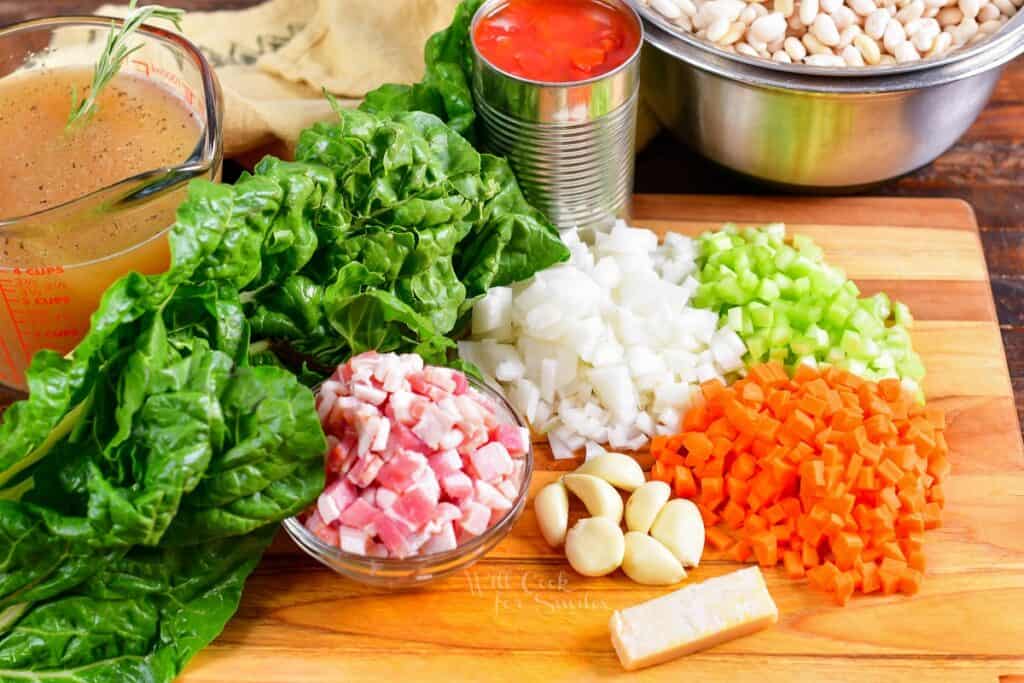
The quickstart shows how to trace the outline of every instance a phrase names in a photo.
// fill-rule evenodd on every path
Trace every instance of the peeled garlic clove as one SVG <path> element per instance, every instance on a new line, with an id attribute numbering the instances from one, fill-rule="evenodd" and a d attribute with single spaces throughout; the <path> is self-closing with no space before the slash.
<path id="1" fill-rule="evenodd" d="M 569 502 L 567 490 L 560 480 L 544 486 L 534 499 L 534 508 L 540 530 L 548 544 L 556 548 L 564 543 L 567 531 L 569 518 Z"/>
<path id="2" fill-rule="evenodd" d="M 607 481 L 592 475 L 572 473 L 564 476 L 562 480 L 567 489 L 579 498 L 592 516 L 606 518 L 617 524 L 621 522 L 623 514 L 623 505 L 621 496 Z"/>
<path id="3" fill-rule="evenodd" d="M 634 458 L 624 454 L 612 452 L 606 452 L 593 457 L 578 468 L 575 473 L 594 475 L 619 488 L 631 492 L 645 484 L 645 476 L 641 466 Z"/>
<path id="4" fill-rule="evenodd" d="M 625 550 L 622 565 L 624 573 L 635 582 L 646 585 L 667 585 L 677 583 L 686 577 L 686 573 L 680 562 L 663 544 L 644 533 L 630 531 L 624 536 Z"/>
<path id="5" fill-rule="evenodd" d="M 666 546 L 685 567 L 697 567 L 703 552 L 705 540 L 705 531 L 703 520 L 697 507 L 692 501 L 685 499 L 673 499 L 661 509 L 650 530 L 650 535 Z"/>
<path id="6" fill-rule="evenodd" d="M 625 517 L 627 529 L 647 534 L 658 514 L 671 497 L 671 488 L 667 483 L 655 480 L 646 483 L 634 491 L 629 498 L 625 506 Z"/>
<path id="7" fill-rule="evenodd" d="M 604 576 L 613 572 L 622 564 L 625 551 L 624 535 L 616 522 L 604 517 L 592 517 L 579 520 L 568 532 L 565 543 L 565 552 L 570 565 L 574 570 L 582 575 L 592 577 Z"/>

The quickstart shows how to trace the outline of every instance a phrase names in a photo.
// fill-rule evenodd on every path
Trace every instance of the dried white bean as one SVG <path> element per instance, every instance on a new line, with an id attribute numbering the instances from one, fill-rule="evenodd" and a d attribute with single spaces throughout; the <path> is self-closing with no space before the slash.
<path id="1" fill-rule="evenodd" d="M 697 12 L 696 4 L 691 0 L 674 0 L 681 10 L 683 14 L 691 18 L 696 16 Z"/>
<path id="2" fill-rule="evenodd" d="M 910 41 L 905 41 L 896 46 L 894 55 L 898 63 L 903 63 L 920 60 L 920 55 Z"/>
<path id="3" fill-rule="evenodd" d="M 942 9 L 936 17 L 940 25 L 944 27 L 957 25 L 963 20 L 964 16 L 962 11 L 957 7 L 947 7 Z"/>
<path id="4" fill-rule="evenodd" d="M 863 17 L 867 17 L 878 8 L 873 0 L 850 0 L 849 3 L 854 12 Z"/>
<path id="5" fill-rule="evenodd" d="M 831 47 L 839 44 L 839 33 L 835 23 L 829 14 L 819 14 L 815 19 L 810 29 L 814 36 L 823 44 Z"/>
<path id="6" fill-rule="evenodd" d="M 1002 28 L 1003 22 L 996 20 L 990 20 L 979 25 L 979 35 L 990 35 Z"/>
<path id="7" fill-rule="evenodd" d="M 800 18 L 798 12 L 796 12 L 790 16 L 787 22 L 790 34 L 799 36 L 797 32 L 801 30 L 807 30 Z"/>
<path id="8" fill-rule="evenodd" d="M 916 49 L 923 54 L 931 50 L 934 43 L 941 30 L 937 22 L 927 19 L 922 21 L 921 27 L 913 37 L 913 42 Z"/>
<path id="9" fill-rule="evenodd" d="M 569 503 L 567 490 L 559 480 L 544 487 L 537 495 L 534 500 L 534 509 L 541 532 L 547 543 L 553 547 L 559 547 L 565 542 L 569 518 Z"/>
<path id="10" fill-rule="evenodd" d="M 789 64 L 793 61 L 787 52 L 783 50 L 779 50 L 772 54 L 772 60 L 781 63 L 785 63 Z"/>
<path id="11" fill-rule="evenodd" d="M 954 44 L 959 45 L 965 44 L 969 40 L 978 32 L 978 25 L 975 19 L 970 17 L 965 17 L 965 19 L 951 31 L 953 38 Z"/>
<path id="12" fill-rule="evenodd" d="M 848 27 L 859 23 L 859 16 L 847 6 L 842 6 L 830 15 L 831 16 L 838 30 L 841 32 Z"/>
<path id="13" fill-rule="evenodd" d="M 927 6 L 923 17 L 930 18 L 935 18 L 938 14 L 940 10 L 939 7 Z"/>
<path id="14" fill-rule="evenodd" d="M 724 37 L 729 30 L 731 23 L 727 17 L 723 16 L 718 16 L 708 27 L 706 36 L 709 41 L 717 43 Z"/>
<path id="15" fill-rule="evenodd" d="M 607 482 L 593 475 L 572 473 L 564 476 L 562 480 L 567 489 L 581 500 L 591 515 L 595 517 L 604 517 L 617 524 L 621 521 L 623 513 L 622 499 L 619 493 Z"/>
<path id="16" fill-rule="evenodd" d="M 906 41 L 906 34 L 902 25 L 897 21 L 890 21 L 886 28 L 883 38 L 883 42 L 884 46 L 889 53 L 895 55 L 895 51 L 896 47 Z"/>
<path id="17" fill-rule="evenodd" d="M 802 41 L 810 54 L 811 55 L 834 55 L 831 49 L 823 44 L 815 37 L 813 33 L 809 32 L 803 36 Z"/>
<path id="18" fill-rule="evenodd" d="M 979 0 L 958 0 L 958 6 L 964 17 L 973 18 L 977 16 L 980 6 Z"/>
<path id="19" fill-rule="evenodd" d="M 693 25 L 691 17 L 684 15 L 674 20 L 673 19 L 673 24 L 688 32 L 693 32 Z"/>
<path id="20" fill-rule="evenodd" d="M 812 66 L 831 67 L 841 67 L 846 66 L 846 62 L 840 56 L 832 54 L 814 54 L 806 58 L 805 63 Z"/>
<path id="21" fill-rule="evenodd" d="M 681 563 L 663 544 L 644 533 L 630 532 L 624 536 L 624 553 L 622 568 L 625 574 L 635 582 L 645 585 L 667 585 L 677 583 L 686 577 L 686 573 Z"/>
<path id="22" fill-rule="evenodd" d="M 768 9 L 763 4 L 759 3 L 753 3 L 752 6 L 754 7 L 758 17 L 762 17 L 770 13 Z"/>
<path id="23" fill-rule="evenodd" d="M 770 42 L 766 46 L 766 51 L 771 55 L 779 51 L 783 50 L 783 45 L 784 37 L 780 37 L 778 40 Z"/>
<path id="24" fill-rule="evenodd" d="M 847 45 L 842 51 L 840 56 L 842 57 L 847 66 L 865 66 L 865 61 L 860 51 L 852 45 Z"/>
<path id="25" fill-rule="evenodd" d="M 826 13 L 830 14 L 834 12 L 837 8 L 843 5 L 843 0 L 819 0 L 820 11 Z"/>
<path id="26" fill-rule="evenodd" d="M 661 509 L 667 503 L 671 496 L 671 487 L 663 481 L 651 480 L 633 492 L 626 503 L 625 510 L 625 517 L 627 528 L 631 531 L 647 533 Z"/>
<path id="27" fill-rule="evenodd" d="M 748 5 L 741 13 L 738 20 L 747 25 L 752 25 L 757 18 L 757 13 L 751 5 Z"/>
<path id="28" fill-rule="evenodd" d="M 781 14 L 785 17 L 788 18 L 792 16 L 795 8 L 795 4 L 794 0 L 775 0 L 774 5 L 775 11 Z"/>
<path id="29" fill-rule="evenodd" d="M 949 49 L 952 44 L 952 35 L 948 32 L 944 31 L 937 36 L 926 56 L 930 57 L 942 55 Z"/>
<path id="30" fill-rule="evenodd" d="M 905 24 L 923 17 L 925 7 L 923 1 L 924 0 L 915 0 L 897 12 L 897 19 Z"/>
<path id="31" fill-rule="evenodd" d="M 732 45 L 741 39 L 748 29 L 748 25 L 740 21 L 736 21 L 730 25 L 726 33 L 717 43 L 722 46 L 727 45 Z"/>
<path id="32" fill-rule="evenodd" d="M 755 48 L 744 42 L 742 42 L 735 45 L 736 53 L 751 57 L 756 57 L 760 56 L 759 52 Z"/>
<path id="33" fill-rule="evenodd" d="M 926 6 L 930 8 L 941 8 L 946 5 L 948 0 L 925 0 Z"/>
<path id="34" fill-rule="evenodd" d="M 819 4 L 818 0 L 800 0 L 799 17 L 802 24 L 809 27 L 814 21 L 819 12 Z"/>
<path id="35" fill-rule="evenodd" d="M 892 65 L 896 64 L 896 59 L 891 55 L 887 54 L 883 54 L 880 60 L 879 65 L 883 66 Z"/>
<path id="36" fill-rule="evenodd" d="M 863 33 L 863 32 L 859 25 L 855 24 L 844 29 L 841 33 L 839 47 L 841 48 L 845 48 L 853 43 L 854 38 Z"/>
<path id="37" fill-rule="evenodd" d="M 803 43 L 798 39 L 794 37 L 787 37 L 784 41 L 784 49 L 791 59 L 795 62 L 801 62 L 807 55 L 807 50 Z"/>
<path id="38" fill-rule="evenodd" d="M 684 567 L 695 567 L 699 564 L 704 547 L 705 531 L 703 520 L 696 505 L 690 500 L 678 498 L 668 502 L 660 511 L 651 528 L 650 535 L 665 545 Z"/>
<path id="39" fill-rule="evenodd" d="M 878 43 L 870 36 L 866 34 L 862 34 L 855 37 L 852 44 L 859 50 L 864 58 L 865 62 L 870 65 L 877 65 L 881 57 L 881 52 Z"/>
<path id="40" fill-rule="evenodd" d="M 915 19 L 914 21 L 908 22 L 904 24 L 904 30 L 906 35 L 909 40 L 920 30 L 921 26 L 921 19 Z"/>
<path id="41" fill-rule="evenodd" d="M 865 32 L 872 38 L 879 41 L 883 36 L 887 27 L 891 20 L 891 17 L 886 9 L 878 9 L 867 17 L 864 28 Z"/>
<path id="42" fill-rule="evenodd" d="M 568 532 L 565 541 L 566 556 L 571 567 L 579 574 L 590 577 L 604 576 L 613 572 L 621 565 L 624 558 L 625 548 L 624 535 L 617 523 L 603 517 L 592 517 L 579 520 Z"/>
<path id="43" fill-rule="evenodd" d="M 998 19 L 1002 14 L 1000 8 L 993 3 L 990 3 L 981 8 L 976 18 L 981 23 Z"/>
<path id="44" fill-rule="evenodd" d="M 682 15 L 682 9 L 672 0 L 650 0 L 651 6 L 662 15 L 669 19 L 676 19 Z"/>
<path id="45" fill-rule="evenodd" d="M 767 44 L 779 40 L 785 36 L 786 26 L 786 18 L 780 13 L 772 13 L 757 19 L 751 26 L 748 37 L 759 40 Z"/>

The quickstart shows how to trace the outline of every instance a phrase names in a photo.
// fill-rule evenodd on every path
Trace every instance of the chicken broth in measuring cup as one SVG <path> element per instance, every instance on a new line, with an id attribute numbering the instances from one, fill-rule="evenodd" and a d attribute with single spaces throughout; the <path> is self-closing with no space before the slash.
<path id="1" fill-rule="evenodd" d="M 90 317 L 107 287 L 126 272 L 159 273 L 168 267 L 170 253 L 166 235 L 191 177 L 215 177 L 219 171 L 219 142 L 213 159 L 202 160 L 209 122 L 203 97 L 184 78 L 140 58 L 130 61 L 99 94 L 93 115 L 69 127 L 72 93 L 87 93 L 92 76 L 92 65 L 24 69 L 0 78 L 0 178 L 0 383 L 18 389 L 25 389 L 25 371 L 35 351 L 45 348 L 68 354 L 89 329 Z"/>

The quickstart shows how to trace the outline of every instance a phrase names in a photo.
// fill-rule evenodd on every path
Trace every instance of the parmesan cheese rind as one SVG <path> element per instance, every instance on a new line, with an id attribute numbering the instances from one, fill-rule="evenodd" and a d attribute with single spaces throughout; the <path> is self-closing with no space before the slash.
<path id="1" fill-rule="evenodd" d="M 664 596 L 615 612 L 610 621 L 612 643 L 623 667 L 628 671 L 658 664 L 756 632 L 778 621 L 778 610 L 769 593 L 760 569 L 755 566 L 688 586 Z"/>

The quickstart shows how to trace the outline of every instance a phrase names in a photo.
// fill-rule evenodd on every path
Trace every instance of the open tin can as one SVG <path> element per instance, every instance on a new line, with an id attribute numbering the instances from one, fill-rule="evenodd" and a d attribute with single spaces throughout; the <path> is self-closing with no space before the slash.
<path id="1" fill-rule="evenodd" d="M 631 56 L 615 69 L 586 80 L 561 83 L 530 80 L 501 69 L 485 59 L 475 42 L 479 22 L 504 8 L 507 0 L 488 0 L 476 12 L 470 28 L 473 59 L 472 89 L 480 117 L 484 148 L 508 158 L 528 199 L 561 229 L 577 227 L 599 230 L 629 215 L 633 185 L 635 133 L 639 87 L 639 58 L 643 41 L 643 26 L 633 7 L 622 0 L 600 0 L 635 24 L 639 40 Z"/>

